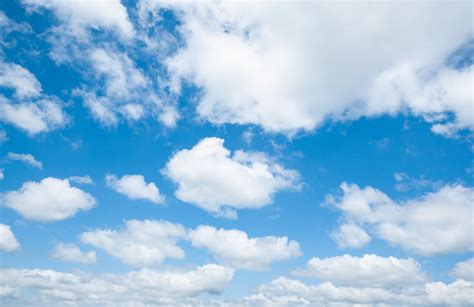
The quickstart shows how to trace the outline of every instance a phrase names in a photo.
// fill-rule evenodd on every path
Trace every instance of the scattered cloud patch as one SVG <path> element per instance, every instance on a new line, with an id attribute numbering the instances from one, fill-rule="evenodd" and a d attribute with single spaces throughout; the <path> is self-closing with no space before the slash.
<path id="1" fill-rule="evenodd" d="M 31 166 L 39 169 L 43 169 L 43 166 L 41 161 L 36 160 L 36 159 L 33 155 L 29 154 L 21 154 L 17 153 L 9 152 L 7 156 L 8 159 L 14 161 L 20 161 Z"/>
<path id="2" fill-rule="evenodd" d="M 42 94 L 41 85 L 34 75 L 25 68 L 17 64 L 4 62 L 0 56 L 0 88 L 12 89 L 15 93 L 8 98 L 0 93 L 0 120 L 13 125 L 31 135 L 49 131 L 65 126 L 69 120 L 67 115 L 63 112 L 60 100 L 53 96 L 49 96 Z"/>
<path id="3" fill-rule="evenodd" d="M 87 264 L 92 264 L 97 262 L 96 254 L 94 251 L 84 252 L 79 249 L 80 248 L 73 244 L 58 243 L 54 248 L 51 254 L 51 257 L 67 262 L 77 262 Z"/>
<path id="4" fill-rule="evenodd" d="M 87 176 L 71 176 L 67 178 L 69 181 L 80 184 L 90 185 L 94 184 L 94 182 L 92 178 L 90 176 L 86 175 Z"/>
<path id="5" fill-rule="evenodd" d="M 16 96 L 20 98 L 30 97 L 34 97 L 40 95 L 41 91 L 41 84 L 31 72 L 23 67 L 19 65 L 12 63 L 6 63 L 0 59 L 0 87 L 8 88 L 14 90 Z"/>
<path id="6" fill-rule="evenodd" d="M 334 230 L 330 233 L 330 237 L 336 242 L 339 247 L 344 248 L 360 248 L 364 246 L 370 242 L 371 238 L 369 234 L 362 228 L 353 223 L 346 224 L 340 225 L 338 229 Z"/>

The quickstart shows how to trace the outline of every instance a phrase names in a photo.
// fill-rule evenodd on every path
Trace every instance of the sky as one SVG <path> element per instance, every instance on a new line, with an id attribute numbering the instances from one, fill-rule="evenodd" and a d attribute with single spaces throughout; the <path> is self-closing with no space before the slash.
<path id="1" fill-rule="evenodd" d="M 0 296 L 1 306 L 357 306 L 474 306 L 474 146 L 472 2 L 265 2 L 201 2 L 93 0 L 89 1 L 4 0 L 0 4 Z"/>

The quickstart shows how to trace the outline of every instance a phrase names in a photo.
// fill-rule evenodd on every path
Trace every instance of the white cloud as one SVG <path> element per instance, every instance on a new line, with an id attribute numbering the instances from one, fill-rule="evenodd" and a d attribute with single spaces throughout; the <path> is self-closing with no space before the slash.
<path id="1" fill-rule="evenodd" d="M 12 63 L 6 63 L 0 59 L 0 87 L 4 87 L 12 89 L 15 91 L 15 95 L 21 98 L 38 96 L 41 92 L 41 84 L 32 73 L 23 67 L 19 65 Z"/>
<path id="2" fill-rule="evenodd" d="M 62 306 L 66 305 L 87 306 L 134 306 L 157 305 L 196 305 L 198 301 L 194 297 L 204 293 L 217 294 L 221 293 L 225 286 L 233 279 L 233 270 L 214 264 L 207 264 L 188 271 L 178 270 L 158 271 L 146 269 L 119 274 L 115 273 L 93 274 L 77 272 L 73 273 L 65 273 L 51 270 L 29 269 L 0 269 L 0 287 L 17 288 L 20 295 L 13 303 L 17 306 L 31 305 L 46 306 Z"/>
<path id="3" fill-rule="evenodd" d="M 90 58 L 94 69 L 98 75 L 104 78 L 106 87 L 105 90 L 108 97 L 118 97 L 129 96 L 134 89 L 139 88 L 144 88 L 147 84 L 147 80 L 140 70 L 137 69 L 134 64 L 126 54 L 114 53 L 109 50 L 99 49 L 95 49 L 91 51 Z"/>
<path id="4" fill-rule="evenodd" d="M 119 122 L 122 116 L 132 123 L 148 117 L 153 117 L 167 127 L 171 128 L 175 126 L 179 116 L 176 106 L 168 101 L 164 102 L 160 95 L 165 95 L 158 84 L 152 80 L 156 76 L 145 70 L 137 67 L 134 61 L 127 53 L 111 47 L 105 48 L 97 48 L 91 45 L 86 51 L 78 52 L 76 62 L 83 63 L 85 67 L 92 67 L 92 71 L 86 70 L 83 74 L 87 78 L 93 77 L 94 83 L 74 90 L 74 94 L 82 98 L 85 106 L 90 110 L 92 117 L 105 126 L 116 126 Z"/>
<path id="5" fill-rule="evenodd" d="M 471 259 L 457 263 L 451 272 L 451 275 L 457 278 L 466 280 L 470 281 L 474 281 L 474 258 L 469 258 Z"/>
<path id="6" fill-rule="evenodd" d="M 159 264 L 167 258 L 178 259 L 183 259 L 185 255 L 183 250 L 176 245 L 178 239 L 186 238 L 186 231 L 181 225 L 172 223 L 165 221 L 155 221 L 147 220 L 143 221 L 133 220 L 125 221 L 125 225 L 120 231 L 110 230 L 97 230 L 85 232 L 80 236 L 82 242 L 104 250 L 111 255 L 130 265 L 140 267 L 146 267 Z"/>
<path id="7" fill-rule="evenodd" d="M 17 153 L 9 152 L 7 157 L 9 160 L 20 161 L 27 164 L 39 169 L 42 169 L 43 167 L 42 162 L 37 160 L 36 160 L 34 156 L 30 154 L 21 154 Z"/>
<path id="8" fill-rule="evenodd" d="M 425 2 L 411 3 L 340 3 L 336 5 L 322 2 L 288 3 L 251 3 L 215 2 L 195 5 L 178 3 L 141 1 L 142 10 L 157 10 L 157 6 L 173 8 L 182 23 L 181 30 L 186 44 L 165 62 L 172 76 L 175 90 L 179 93 L 183 79 L 202 88 L 203 94 L 196 107 L 199 116 L 214 123 L 258 124 L 266 130 L 290 133 L 300 130 L 312 130 L 320 126 L 327 120 L 341 120 L 385 114 L 395 114 L 406 111 L 426 119 L 432 115 L 443 116 L 453 111 L 454 121 L 446 120 L 434 124 L 433 131 L 448 135 L 459 129 L 473 129 L 472 98 L 469 92 L 473 69 L 456 70 L 445 67 L 445 60 L 454 50 L 472 37 L 470 5 L 466 3 L 433 3 Z"/>
<path id="9" fill-rule="evenodd" d="M 0 120 L 12 124 L 31 135 L 34 135 L 43 132 L 47 132 L 64 126 L 68 121 L 68 116 L 64 113 L 60 104 L 56 99 L 41 99 L 35 102 L 28 102 L 12 103 L 3 96 L 0 95 Z"/>
<path id="10" fill-rule="evenodd" d="M 393 257 L 383 257 L 371 254 L 366 254 L 362 257 L 355 257 L 345 254 L 346 255 L 332 257 L 323 259 L 317 258 L 313 258 L 308 261 L 306 269 L 295 271 L 294 275 L 317 278 L 324 281 L 328 281 L 337 286 L 351 286 L 381 288 L 392 288 L 405 286 L 409 284 L 424 282 L 428 279 L 425 273 L 422 272 L 420 264 L 413 259 L 409 258 L 405 259 L 400 259 Z"/>
<path id="11" fill-rule="evenodd" d="M 79 249 L 80 248 L 73 244 L 58 243 L 54 248 L 53 252 L 51 253 L 51 257 L 62 260 L 68 262 L 76 262 L 88 264 L 96 263 L 97 261 L 96 253 L 94 251 L 84 252 Z"/>
<path id="12" fill-rule="evenodd" d="M 255 270 L 264 270 L 268 268 L 271 263 L 291 259 L 301 255 L 299 244 L 295 241 L 289 241 L 287 237 L 278 237 L 272 236 L 249 238 L 245 232 L 238 230 L 233 230 L 217 229 L 213 227 L 202 225 L 189 232 L 189 239 L 193 246 L 207 249 L 218 259 L 227 265 L 237 268 L 241 268 Z"/>
<path id="13" fill-rule="evenodd" d="M 14 125 L 32 135 L 42 132 L 50 131 L 64 126 L 68 121 L 68 117 L 63 111 L 59 99 L 41 94 L 41 84 L 32 73 L 25 68 L 17 64 L 4 62 L 0 56 L 0 86 L 14 90 L 14 95 L 11 95 L 11 99 L 7 99 L 4 95 L 0 95 L 0 120 Z"/>
<path id="14" fill-rule="evenodd" d="M 117 31 L 122 37 L 127 38 L 133 36 L 134 30 L 128 16 L 126 7 L 118 0 L 104 0 L 91 2 L 82 0 L 80 1 L 67 1 L 55 0 L 51 1 L 33 0 L 22 0 L 22 2 L 31 8 L 43 7 L 54 11 L 57 16 L 68 28 L 74 35 L 83 36 L 87 34 L 87 30 L 92 29 L 104 29 Z"/>
<path id="15" fill-rule="evenodd" d="M 472 92 L 470 89 L 474 75 L 474 71 L 472 66 L 460 70 L 444 68 L 439 71 L 432 77 L 425 77 L 417 75 L 417 68 L 404 66 L 395 68 L 384 73 L 375 80 L 375 85 L 370 94 L 365 115 L 375 115 L 387 113 L 384 103 L 391 105 L 391 114 L 407 108 L 415 115 L 420 116 L 432 124 L 432 132 L 447 136 L 455 136 L 458 131 L 463 129 L 474 130 L 474 115 L 471 111 L 473 102 Z M 449 112 L 454 113 L 454 120 L 449 119 Z"/>
<path id="16" fill-rule="evenodd" d="M 67 178 L 69 181 L 80 184 L 84 184 L 89 185 L 94 184 L 94 182 L 92 178 L 90 176 L 86 175 L 87 176 L 71 176 Z"/>
<path id="17" fill-rule="evenodd" d="M 345 224 L 341 225 L 338 229 L 331 232 L 330 237 L 336 242 L 339 247 L 344 248 L 360 248 L 364 246 L 370 242 L 371 238 L 369 234 L 362 228 L 352 223 L 348 223 L 350 224 Z"/>
<path id="18" fill-rule="evenodd" d="M 16 251 L 20 249 L 20 245 L 12 231 L 10 225 L 0 224 L 0 250 L 6 252 L 12 252 Z"/>
<path id="19" fill-rule="evenodd" d="M 317 285 L 309 285 L 296 280 L 280 277 L 258 288 L 255 294 L 243 298 L 241 301 L 248 305 L 270 306 L 319 305 L 356 305 L 362 304 L 395 306 L 434 305 L 446 305 L 461 306 L 474 304 L 474 300 L 472 293 L 474 290 L 474 284 L 462 280 L 458 280 L 449 284 L 438 282 L 428 282 L 419 286 L 407 287 L 399 289 L 389 289 L 365 287 L 360 288 L 356 287 L 339 287 L 335 286 L 330 282 L 324 282 Z"/>
<path id="20" fill-rule="evenodd" d="M 472 213 L 474 209 L 474 192 L 472 188 L 456 185 L 447 185 L 434 192 L 425 194 L 421 197 L 410 199 L 397 203 L 382 192 L 372 187 L 360 188 L 354 184 L 341 183 L 342 196 L 328 196 L 327 201 L 343 212 L 345 220 L 367 230 L 382 239 L 392 244 L 401 246 L 403 249 L 413 251 L 419 254 L 428 255 L 468 251 L 474 251 L 474 238 L 472 234 Z M 353 238 L 345 238 L 344 241 L 353 240 L 358 241 Z M 347 232 L 345 236 L 350 237 L 351 233 Z M 358 233 L 352 233 L 357 237 Z"/>
<path id="21" fill-rule="evenodd" d="M 4 180 L 4 170 L 2 169 L 0 169 L 0 180 Z"/>
<path id="22" fill-rule="evenodd" d="M 118 119 L 116 114 L 114 110 L 114 106 L 112 102 L 106 97 L 99 97 L 94 93 L 76 92 L 76 94 L 81 95 L 83 99 L 85 106 L 89 108 L 90 111 L 93 118 L 100 122 L 104 126 L 111 127 L 117 125 Z"/>
<path id="23" fill-rule="evenodd" d="M 75 187 L 70 186 L 69 180 L 49 177 L 37 182 L 31 181 L 25 182 L 19 190 L 7 192 L 1 195 L 1 202 L 7 207 L 16 211 L 26 219 L 44 222 L 51 222 L 66 219 L 71 217 L 79 211 L 85 211 L 91 209 L 96 203 L 95 199 L 89 194 Z"/>
<path id="24" fill-rule="evenodd" d="M 216 214 L 222 213 L 232 216 L 236 216 L 232 209 L 259 208 L 271 203 L 274 195 L 279 191 L 297 188 L 299 176 L 296 171 L 287 169 L 272 161 L 262 153 L 236 151 L 231 155 L 230 151 L 223 146 L 224 140 L 219 138 L 204 138 L 190 150 L 181 150 L 172 156 L 163 170 L 164 174 L 174 181 L 178 186 L 175 195 L 182 201 L 191 203 L 209 212 Z"/>
<path id="25" fill-rule="evenodd" d="M 107 186 L 111 188 L 118 193 L 125 195 L 131 199 L 142 199 L 147 200 L 154 203 L 164 203 L 164 198 L 160 193 L 158 187 L 152 182 L 147 184 L 144 179 L 144 176 L 140 175 L 125 175 L 119 178 L 112 174 L 108 174 L 106 177 Z"/>

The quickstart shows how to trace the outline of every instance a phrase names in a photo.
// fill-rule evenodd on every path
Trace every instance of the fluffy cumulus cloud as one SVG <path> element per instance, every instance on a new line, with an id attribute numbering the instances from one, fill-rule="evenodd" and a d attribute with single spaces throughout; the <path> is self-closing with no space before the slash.
<path id="1" fill-rule="evenodd" d="M 184 259 L 185 253 L 178 243 L 189 241 L 193 247 L 207 249 L 221 263 L 230 267 L 261 271 L 267 269 L 271 263 L 292 259 L 301 254 L 298 242 L 289 240 L 285 237 L 270 236 L 249 238 L 246 232 L 238 230 L 217 229 L 211 226 L 200 225 L 193 229 L 188 229 L 181 225 L 165 221 L 143 220 L 128 220 L 122 229 L 118 230 L 103 229 L 90 231 L 82 233 L 80 237 L 82 242 L 103 250 L 127 264 L 137 267 L 149 267 L 158 265 L 167 259 Z"/>
<path id="2" fill-rule="evenodd" d="M 44 222 L 51 222 L 66 219 L 71 217 L 80 211 L 85 211 L 91 209 L 96 204 L 96 200 L 89 194 L 78 188 L 71 186 L 68 179 L 60 179 L 51 177 L 47 177 L 39 182 L 30 181 L 23 183 L 20 189 L 7 192 L 0 196 L 0 200 L 3 206 L 7 207 L 16 211 L 26 219 Z"/>
<path id="3" fill-rule="evenodd" d="M 469 251 L 474 251 L 474 239 L 472 235 L 472 213 L 474 209 L 474 192 L 472 188 L 459 185 L 447 185 L 434 192 L 398 203 L 382 192 L 372 187 L 361 188 L 354 184 L 342 183 L 340 187 L 343 194 L 335 196 L 330 194 L 327 198 L 327 203 L 333 205 L 342 212 L 345 220 L 351 224 L 358 225 L 354 231 L 347 231 L 345 224 L 332 235 L 340 246 L 361 247 L 360 230 L 364 228 L 378 237 L 392 244 L 400 246 L 404 249 L 424 255 Z"/>
<path id="4" fill-rule="evenodd" d="M 474 290 L 474 284 L 464 280 L 457 280 L 451 283 L 446 284 L 442 282 L 427 282 L 418 286 L 395 289 L 389 289 L 369 287 L 340 287 L 336 286 L 330 282 L 325 282 L 315 285 L 309 285 L 297 280 L 281 277 L 273 280 L 269 283 L 261 286 L 251 295 L 243 298 L 242 302 L 247 305 L 271 306 L 330 305 L 354 305 L 365 304 L 374 305 L 381 304 L 391 306 L 416 306 L 439 305 L 466 306 L 474 304 L 474 300 L 472 293 Z"/>
<path id="5" fill-rule="evenodd" d="M 214 256 L 227 265 L 238 268 L 258 270 L 267 269 L 272 262 L 287 260 L 301 255 L 299 244 L 295 241 L 289 241 L 287 237 L 277 237 L 273 236 L 250 238 L 245 232 L 238 230 L 231 230 L 219 229 L 209 226 L 200 226 L 189 232 L 189 239 L 193 246 L 198 247 L 205 248 L 211 252 Z"/>
<path id="6" fill-rule="evenodd" d="M 16 295 L 2 298 L 2 302 L 7 306 L 62 306 L 66 305 L 81 306 L 138 306 L 161 305 L 194 305 L 199 304 L 199 300 L 195 297 L 203 293 L 218 294 L 222 292 L 224 288 L 233 278 L 233 270 L 228 268 L 213 264 L 207 264 L 188 271 L 177 270 L 159 271 L 144 269 L 121 274 L 116 273 L 100 274 L 94 275 L 80 272 L 72 273 L 67 273 L 50 270 L 30 269 L 2 269 L 0 273 L 0 292 L 3 289 L 13 291 Z"/>
<path id="7" fill-rule="evenodd" d="M 15 126 L 31 135 L 49 131 L 59 128 L 65 125 L 68 121 L 67 115 L 63 112 L 61 103 L 58 98 L 52 96 L 48 96 L 41 93 L 41 86 L 39 82 L 33 74 L 25 68 L 17 64 L 4 62 L 0 56 L 0 88 L 5 88 L 13 90 L 14 94 L 8 98 L 0 93 L 0 120 Z"/>
<path id="8" fill-rule="evenodd" d="M 125 221 L 124 227 L 118 231 L 109 229 L 89 231 L 81 234 L 80 238 L 82 242 L 104 250 L 111 255 L 132 266 L 143 267 L 151 266 L 159 264 L 167 258 L 178 259 L 183 259 L 185 255 L 184 251 L 177 244 L 177 240 L 186 237 L 186 230 L 180 225 L 165 221 L 156 221 L 146 220 L 142 221 L 134 220 Z"/>
<path id="9" fill-rule="evenodd" d="M 469 258 L 471 259 L 457 263 L 451 272 L 451 275 L 457 278 L 466 280 L 470 281 L 474 281 L 474 258 Z"/>
<path id="10" fill-rule="evenodd" d="M 420 264 L 411 258 L 405 259 L 400 259 L 393 257 L 383 257 L 371 254 L 367 254 L 362 257 L 354 257 L 346 254 L 342 256 L 337 256 L 323 259 L 317 258 L 313 258 L 308 261 L 306 269 L 295 271 L 294 274 L 300 276 L 310 277 L 330 282 L 338 286 L 353 286 L 364 287 L 387 288 L 403 287 L 409 284 L 418 283 L 428 280 L 427 276 L 421 270 Z"/>
<path id="11" fill-rule="evenodd" d="M 377 3 L 298 3 L 247 3 L 217 2 L 195 5 L 166 2 L 159 3 L 142 0 L 142 10 L 154 11 L 164 7 L 173 9 L 182 23 L 180 30 L 186 44 L 165 62 L 172 76 L 174 88 L 179 93 L 182 79 L 201 88 L 203 93 L 197 107 L 198 115 L 214 123 L 258 124 L 266 130 L 290 133 L 300 130 L 313 130 L 328 120 L 354 119 L 363 116 L 391 115 L 406 111 L 433 122 L 433 132 L 451 134 L 460 129 L 472 129 L 474 120 L 469 108 L 473 100 L 469 90 L 472 77 L 472 67 L 457 69 L 446 66 L 446 58 L 472 37 L 470 7 L 468 3 Z M 451 121 L 447 116 L 452 112 L 455 118 Z"/>
<path id="12" fill-rule="evenodd" d="M 17 153 L 9 152 L 7 156 L 8 159 L 11 160 L 16 161 L 20 161 L 27 164 L 39 169 L 42 169 L 43 167 L 42 162 L 37 160 L 36 159 L 33 155 L 29 154 L 21 154 Z"/>
<path id="13" fill-rule="evenodd" d="M 12 252 L 16 251 L 20 249 L 20 245 L 12 231 L 10 225 L 0 224 L 0 250 L 6 252 Z"/>
<path id="14" fill-rule="evenodd" d="M 51 257 L 67 262 L 77 262 L 81 263 L 88 264 L 96 263 L 97 261 L 96 253 L 94 251 L 84 252 L 79 249 L 79 247 L 73 244 L 59 243 L 55 247 L 51 254 Z"/>
<path id="15" fill-rule="evenodd" d="M 144 176 L 140 175 L 125 175 L 118 179 L 114 174 L 110 174 L 106 176 L 106 181 L 107 185 L 118 193 L 125 195 L 131 199 L 140 199 L 147 200 L 154 203 L 164 203 L 164 197 L 160 193 L 158 187 L 152 182 L 147 184 L 145 181 Z"/>
<path id="16" fill-rule="evenodd" d="M 230 217 L 237 217 L 233 209 L 254 208 L 260 208 L 271 203 L 274 195 L 279 191 L 297 188 L 299 175 L 295 170 L 290 170 L 273 161 L 264 154 L 257 152 L 247 152 L 238 150 L 232 153 L 224 147 L 224 140 L 219 138 L 204 138 L 191 149 L 181 150 L 172 156 L 163 170 L 164 174 L 174 181 L 178 186 L 175 193 L 176 197 L 185 202 L 191 203 L 209 212 Z"/>

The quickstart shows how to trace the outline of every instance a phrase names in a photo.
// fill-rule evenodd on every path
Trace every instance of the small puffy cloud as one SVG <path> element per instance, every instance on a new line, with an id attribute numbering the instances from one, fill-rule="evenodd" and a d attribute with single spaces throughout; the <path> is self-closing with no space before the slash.
<path id="1" fill-rule="evenodd" d="M 41 99 L 35 102 L 28 102 L 12 103 L 3 96 L 0 95 L 0 120 L 9 123 L 26 132 L 30 135 L 34 135 L 43 132 L 47 132 L 64 126 L 69 121 L 68 116 L 64 113 L 60 104 L 56 99 L 48 99 L 50 98 Z"/>
<path id="2" fill-rule="evenodd" d="M 4 206 L 14 210 L 27 219 L 36 221 L 47 222 L 51 222 L 66 219 L 71 217 L 80 211 L 85 211 L 91 209 L 96 204 L 96 200 L 89 194 L 78 188 L 71 186 L 68 179 L 61 179 L 49 177 L 37 182 L 31 181 L 25 182 L 19 190 L 6 192 L 0 198 L 1 202 Z"/>
<path id="3" fill-rule="evenodd" d="M 371 238 L 369 234 L 362 228 L 354 224 L 350 223 L 348 224 L 344 224 L 340 226 L 337 230 L 333 230 L 330 235 L 332 239 L 336 242 L 339 247 L 344 248 L 360 248 L 364 246 L 370 242 Z"/>
<path id="4" fill-rule="evenodd" d="M 367 254 L 362 257 L 354 257 L 346 254 L 346 255 L 327 258 L 323 259 L 317 258 L 313 258 L 308 261 L 306 269 L 295 271 L 295 275 L 315 278 L 319 280 L 328 281 L 337 286 L 352 286 L 365 287 L 388 288 L 400 287 L 405 285 L 423 282 L 427 280 L 427 276 L 422 272 L 420 264 L 411 258 L 405 259 L 400 259 L 393 257 L 383 257 L 371 254 Z"/>
<path id="5" fill-rule="evenodd" d="M 69 262 L 76 262 L 88 264 L 96 263 L 97 261 L 96 253 L 94 251 L 84 252 L 79 249 L 80 248 L 73 244 L 58 243 L 54 248 L 51 254 L 51 257 L 64 261 Z"/>
<path id="6" fill-rule="evenodd" d="M 2 169 L 0 169 L 0 180 L 3 180 L 4 178 L 4 170 Z"/>
<path id="7" fill-rule="evenodd" d="M 0 87 L 10 88 L 14 90 L 17 97 L 21 98 L 38 96 L 41 92 L 41 84 L 32 73 L 23 67 L 19 65 L 13 63 L 9 63 L 3 62 L 0 57 Z"/>
<path id="8" fill-rule="evenodd" d="M 68 28 L 68 30 L 77 36 L 83 36 L 87 34 L 87 30 L 92 29 L 98 29 L 115 30 L 123 37 L 128 38 L 134 35 L 133 27 L 128 16 L 126 7 L 122 5 L 121 0 L 104 0 L 91 2 L 87 1 L 67 1 L 55 0 L 51 1 L 31 0 L 21 0 L 24 4 L 31 8 L 45 8 L 54 11 L 57 16 Z"/>
<path id="9" fill-rule="evenodd" d="M 186 237 L 186 230 L 180 225 L 165 221 L 155 221 L 147 220 L 143 221 L 133 220 L 125 221 L 124 227 L 118 231 L 107 229 L 90 231 L 82 233 L 80 237 L 83 243 L 92 245 L 97 248 L 102 249 L 111 255 L 130 265 L 138 267 L 146 267 L 159 264 L 167 258 L 178 259 L 184 258 L 185 254 L 183 250 L 177 246 L 177 240 Z"/>
<path id="10" fill-rule="evenodd" d="M 181 150 L 172 156 L 163 170 L 163 173 L 178 185 L 175 195 L 179 199 L 185 202 L 191 203 L 209 212 L 216 214 L 223 213 L 232 216 L 233 209 L 258 208 L 265 206 L 271 203 L 275 194 L 279 191 L 298 188 L 299 174 L 294 170 L 289 170 L 274 162 L 262 153 L 235 151 L 232 155 L 229 150 L 224 147 L 224 140 L 219 138 L 204 138 L 191 149 Z"/>
<path id="11" fill-rule="evenodd" d="M 291 259 L 301 255 L 299 244 L 295 241 L 289 241 L 287 237 L 278 237 L 272 236 L 249 238 L 245 232 L 238 230 L 233 230 L 217 229 L 213 227 L 201 225 L 195 229 L 190 231 L 188 235 L 189 239 L 193 246 L 208 249 L 214 256 L 225 264 L 237 268 L 241 268 L 253 270 L 263 270 L 268 268 L 271 263 Z"/>
<path id="12" fill-rule="evenodd" d="M 51 270 L 31 269 L 0 269 L 0 287 L 18 289 L 21 295 L 17 297 L 14 305 L 19 306 L 29 305 L 33 299 L 40 306 L 48 305 L 107 306 L 134 306 L 157 305 L 201 305 L 193 298 L 201 294 L 220 294 L 233 277 L 233 270 L 228 268 L 213 264 L 208 264 L 189 270 L 162 270 L 158 271 L 147 269 L 120 274 L 116 273 L 93 274 L 77 272 L 73 273 L 65 273 Z"/>
<path id="13" fill-rule="evenodd" d="M 21 154 L 17 153 L 9 152 L 7 156 L 8 159 L 11 160 L 16 161 L 20 161 L 24 163 L 32 166 L 36 168 L 41 169 L 43 168 L 42 162 L 37 160 L 36 160 L 34 156 L 30 154 Z"/>
<path id="14" fill-rule="evenodd" d="M 69 181 L 80 184 L 84 184 L 89 185 L 94 184 L 94 182 L 92 178 L 90 176 L 86 175 L 87 176 L 71 176 L 67 178 Z"/>
<path id="15" fill-rule="evenodd" d="M 160 193 L 158 187 L 152 182 L 147 184 L 145 181 L 144 176 L 140 175 L 125 175 L 118 179 L 115 175 L 110 174 L 106 176 L 106 180 L 107 186 L 111 188 L 118 193 L 125 195 L 131 199 L 140 199 L 147 200 L 154 203 L 164 203 L 164 198 Z"/>
<path id="16" fill-rule="evenodd" d="M 474 281 L 474 258 L 471 258 L 465 261 L 459 262 L 456 264 L 451 272 L 451 275 L 457 278 L 466 280 L 470 281 Z"/>
<path id="17" fill-rule="evenodd" d="M 244 297 L 241 301 L 242 303 L 253 306 L 286 306 L 315 305 L 319 306 L 334 305 L 342 305 L 346 304 L 351 305 L 372 305 L 419 306 L 434 305 L 469 306 L 474 304 L 474 297 L 471 295 L 474 290 L 474 284 L 463 280 L 458 280 L 448 284 L 441 282 L 429 282 L 419 285 L 409 286 L 395 289 L 391 288 L 386 289 L 382 288 L 368 287 L 340 287 L 336 286 L 330 282 L 325 282 L 315 285 L 309 285 L 297 280 L 289 279 L 284 277 L 280 277 L 267 284 L 262 285 L 250 296 Z"/>
<path id="18" fill-rule="evenodd" d="M 354 184 L 342 183 L 340 187 L 343 194 L 337 196 L 329 195 L 326 202 L 334 206 L 341 211 L 347 223 L 356 225 L 361 228 L 392 244 L 401 246 L 404 250 L 409 250 L 424 255 L 470 251 L 474 251 L 474 238 L 472 234 L 472 213 L 474 209 L 474 192 L 472 188 L 459 185 L 447 185 L 434 192 L 428 193 L 420 197 L 407 200 L 397 203 L 382 192 L 372 187 L 361 188 Z M 335 231 L 332 236 L 341 245 L 350 246 L 347 242 L 354 241 L 360 246 L 362 241 L 356 239 L 361 235 L 357 232 L 344 232 L 345 223 L 340 229 Z M 439 225 L 444 225 L 440 229 Z M 351 238 L 352 234 L 356 238 Z"/>
<path id="19" fill-rule="evenodd" d="M 0 225 L 0 250 L 6 252 L 12 252 L 16 251 L 20 249 L 20 245 L 12 231 L 9 225 L 1 224 Z"/>

